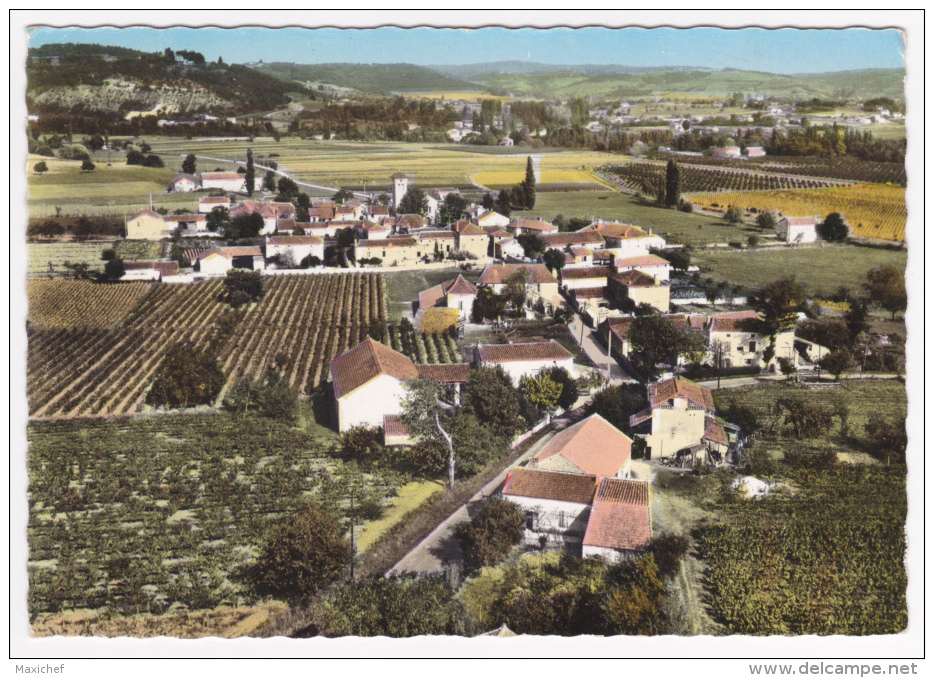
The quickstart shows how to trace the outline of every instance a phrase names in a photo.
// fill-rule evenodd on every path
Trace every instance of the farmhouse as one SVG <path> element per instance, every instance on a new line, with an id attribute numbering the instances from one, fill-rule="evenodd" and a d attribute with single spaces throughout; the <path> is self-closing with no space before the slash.
<path id="1" fill-rule="evenodd" d="M 558 281 L 543 264 L 491 264 L 486 266 L 477 281 L 477 286 L 490 285 L 495 292 L 499 293 L 503 291 L 507 279 L 516 272 L 522 270 L 528 271 L 530 275 L 527 286 L 544 298 L 549 298 L 558 295 Z"/>
<path id="2" fill-rule="evenodd" d="M 294 220 L 295 210 L 293 203 L 283 202 L 266 202 L 247 200 L 236 205 L 229 213 L 231 218 L 253 214 L 259 214 L 263 219 L 264 225 L 260 234 L 272 234 L 276 232 L 279 220 L 284 219 Z"/>
<path id="3" fill-rule="evenodd" d="M 309 221 L 317 223 L 326 223 L 335 219 L 336 213 L 336 207 L 334 203 L 328 202 L 321 202 L 323 203 L 318 203 L 308 208 Z"/>
<path id="4" fill-rule="evenodd" d="M 558 367 L 566 369 L 573 379 L 577 376 L 573 355 L 552 339 L 548 342 L 478 345 L 476 353 L 476 363 L 478 367 L 493 366 L 501 367 L 517 386 L 523 377 L 533 377 L 543 371 Z"/>
<path id="5" fill-rule="evenodd" d="M 200 199 L 198 211 L 204 214 L 208 214 L 212 212 L 215 207 L 222 207 L 229 210 L 231 203 L 229 197 L 225 196 L 207 196 Z"/>
<path id="6" fill-rule="evenodd" d="M 488 257 L 489 242 L 490 238 L 486 232 L 471 222 L 462 220 L 457 222 L 454 227 L 454 231 L 457 237 L 457 249 L 463 252 L 469 253 L 478 259 L 484 260 Z"/>
<path id="7" fill-rule="evenodd" d="M 687 380 L 677 377 L 647 385 L 649 407 L 630 417 L 630 425 L 647 442 L 646 457 L 657 459 L 676 456 L 678 452 L 703 443 L 707 431 L 706 418 L 714 415 L 715 407 L 710 390 Z"/>
<path id="8" fill-rule="evenodd" d="M 459 309 L 461 317 L 469 319 L 472 313 L 472 309 L 477 293 L 477 287 L 459 275 L 454 279 L 432 287 L 420 293 L 418 297 L 418 310 L 442 307 Z"/>
<path id="9" fill-rule="evenodd" d="M 509 232 L 517 236 L 527 232 L 535 233 L 539 235 L 543 235 L 553 233 L 558 233 L 558 228 L 552 224 L 541 220 L 531 219 L 512 219 L 509 223 L 506 228 Z"/>
<path id="10" fill-rule="evenodd" d="M 592 231 L 581 231 L 583 232 L 560 233 L 546 234 L 541 237 L 547 248 L 563 250 L 570 247 L 581 246 L 593 249 L 602 249 L 605 243 L 603 238 L 598 232 Z"/>
<path id="11" fill-rule="evenodd" d="M 664 313 L 668 312 L 670 308 L 670 286 L 666 283 L 662 283 L 658 279 L 639 270 L 629 270 L 610 276 L 607 282 L 608 297 L 618 304 L 626 306 L 630 303 L 636 306 L 644 303 Z"/>
<path id="12" fill-rule="evenodd" d="M 571 473 L 577 473 L 608 477 L 626 477 L 629 473 L 631 462 L 631 452 L 632 440 L 598 414 L 594 414 L 556 434 L 548 443 L 530 462 L 529 467 L 534 468 Z"/>
<path id="13" fill-rule="evenodd" d="M 416 238 L 404 237 L 396 237 L 385 239 L 359 240 L 355 248 L 355 260 L 359 262 L 365 258 L 369 259 L 376 258 L 380 259 L 384 267 L 389 266 L 414 263 L 420 259 L 420 251 Z"/>
<path id="14" fill-rule="evenodd" d="M 167 192 L 192 192 L 202 189 L 201 182 L 198 176 L 184 173 L 180 173 L 171 181 L 167 188 Z"/>
<path id="15" fill-rule="evenodd" d="M 367 339 L 356 347 L 334 358 L 330 365 L 333 395 L 332 415 L 340 433 L 358 425 L 378 427 L 383 425 L 385 416 L 401 414 L 401 404 L 406 395 L 403 384 L 410 379 L 418 377 L 418 370 L 408 357 L 372 339 Z"/>
<path id="16" fill-rule="evenodd" d="M 235 172 L 203 172 L 199 175 L 201 182 L 201 188 L 206 189 L 220 189 L 224 191 L 235 192 L 246 192 L 245 175 Z"/>
<path id="17" fill-rule="evenodd" d="M 607 223 L 599 221 L 581 230 L 584 231 L 590 230 L 599 233 L 606 241 L 605 249 L 613 251 L 615 257 L 622 259 L 650 254 L 650 249 L 664 249 L 666 245 L 665 239 L 634 226 L 617 223 Z"/>
<path id="18" fill-rule="evenodd" d="M 764 352 L 769 345 L 771 339 L 762 332 L 759 321 L 759 314 L 754 310 L 712 316 L 709 321 L 707 333 L 708 352 L 705 360 L 708 364 L 715 365 L 718 353 L 722 367 L 735 367 L 746 366 L 765 367 Z M 794 347 L 795 338 L 793 329 L 778 333 L 775 338 L 774 353 L 775 357 L 790 360 L 793 364 L 797 364 L 797 353 Z"/>
<path id="19" fill-rule="evenodd" d="M 387 225 L 383 225 L 370 221 L 364 221 L 359 224 L 357 230 L 359 235 L 364 239 L 381 239 L 388 238 L 391 232 L 391 227 Z"/>
<path id="20" fill-rule="evenodd" d="M 393 226 L 393 232 L 397 234 L 413 234 L 424 228 L 427 222 L 424 217 L 418 214 L 406 214 L 404 215 L 399 215 L 396 219 Z"/>
<path id="21" fill-rule="evenodd" d="M 818 229 L 818 218 L 812 217 L 793 217 L 781 216 L 776 219 L 775 226 L 775 233 L 779 240 L 791 243 L 810 243 L 820 240 Z"/>
<path id="22" fill-rule="evenodd" d="M 639 271 L 666 283 L 670 278 L 671 264 L 666 260 L 656 255 L 649 254 L 635 257 L 623 258 L 615 259 L 614 266 L 618 273 L 623 273 L 632 270 Z"/>
<path id="23" fill-rule="evenodd" d="M 130 217 L 127 221 L 126 226 L 126 239 L 141 240 L 160 240 L 171 236 L 174 226 L 167 223 L 162 216 L 152 210 L 147 209 L 139 212 Z"/>
<path id="24" fill-rule="evenodd" d="M 322 260 L 324 259 L 324 242 L 319 236 L 275 236 L 266 238 L 266 259 L 276 258 L 280 264 L 300 264 L 305 257 L 315 256 Z"/>
<path id="25" fill-rule="evenodd" d="M 261 249 L 257 247 L 221 247 L 210 249 L 200 254 L 197 259 L 198 272 L 209 275 L 224 275 L 233 268 L 252 270 L 265 270 L 265 261 Z"/>
<path id="26" fill-rule="evenodd" d="M 502 228 L 508 226 L 510 222 L 510 219 L 499 213 L 494 211 L 484 211 L 476 217 L 477 225 L 483 228 L 491 227 Z"/>
<path id="27" fill-rule="evenodd" d="M 582 557 L 600 557 L 612 562 L 618 562 L 645 549 L 651 539 L 651 517 L 649 499 L 649 482 L 640 480 L 623 480 L 604 478 L 601 482 L 592 506 L 582 544 Z"/>

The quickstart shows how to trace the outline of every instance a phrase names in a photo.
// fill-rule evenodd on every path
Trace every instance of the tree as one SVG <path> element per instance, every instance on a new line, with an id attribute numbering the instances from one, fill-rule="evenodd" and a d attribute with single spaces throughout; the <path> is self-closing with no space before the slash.
<path id="1" fill-rule="evenodd" d="M 783 375 L 787 378 L 796 373 L 797 369 L 794 364 L 792 360 L 785 358 L 779 358 L 778 360 L 780 369 Z"/>
<path id="2" fill-rule="evenodd" d="M 681 561 L 686 553 L 690 543 L 688 539 L 682 535 L 662 534 L 651 539 L 647 550 L 654 558 L 661 579 L 669 579 L 677 574 Z"/>
<path id="3" fill-rule="evenodd" d="M 532 274 L 527 270 L 523 268 L 516 271 L 506 278 L 502 294 L 507 303 L 511 303 L 515 313 L 521 312 L 524 307 L 527 296 L 527 286 Z"/>
<path id="4" fill-rule="evenodd" d="M 126 271 L 123 260 L 119 258 L 114 258 L 108 261 L 107 261 L 104 267 L 104 277 L 109 281 L 114 281 L 118 280 L 124 276 Z"/>
<path id="5" fill-rule="evenodd" d="M 63 226 L 59 222 L 52 220 L 47 220 L 39 225 L 37 231 L 38 235 L 47 238 L 54 238 L 59 237 L 64 234 L 65 230 Z"/>
<path id="6" fill-rule="evenodd" d="M 187 344 L 176 344 L 167 349 L 160 369 L 147 398 L 148 404 L 173 408 L 212 404 L 217 397 L 225 382 L 225 374 L 216 359 Z"/>
<path id="7" fill-rule="evenodd" d="M 513 191 L 513 195 L 519 198 L 518 203 L 526 210 L 530 210 L 534 208 L 536 200 L 536 184 L 533 165 L 530 155 L 527 159 L 527 164 L 525 178 Z"/>
<path id="8" fill-rule="evenodd" d="M 253 160 L 252 149 L 247 149 L 247 156 L 245 178 L 245 185 L 248 196 L 252 197 L 255 186 L 255 173 Z"/>
<path id="9" fill-rule="evenodd" d="M 821 225 L 820 230 L 821 237 L 825 240 L 832 242 L 841 242 L 847 239 L 849 235 L 849 230 L 843 216 L 839 213 L 835 212 L 827 215 Z"/>
<path id="10" fill-rule="evenodd" d="M 354 194 L 352 190 L 348 188 L 344 187 L 335 192 L 332 198 L 336 203 L 341 204 L 350 200 L 354 199 Z"/>
<path id="11" fill-rule="evenodd" d="M 464 476 L 471 476 L 483 470 L 493 461 L 507 452 L 509 443 L 513 436 L 502 431 L 492 422 L 483 421 L 469 408 L 462 408 L 461 412 L 453 419 L 450 428 L 454 453 L 457 460 L 458 473 Z"/>
<path id="12" fill-rule="evenodd" d="M 188 154 L 183 161 L 181 168 L 182 172 L 188 174 L 194 175 L 196 172 L 196 156 L 193 154 Z"/>
<path id="13" fill-rule="evenodd" d="M 669 160 L 666 169 L 666 177 L 665 204 L 670 207 L 677 207 L 681 201 L 680 180 L 680 166 L 673 160 Z"/>
<path id="14" fill-rule="evenodd" d="M 776 222 L 774 214 L 770 211 L 764 211 L 759 213 L 756 219 L 757 225 L 764 230 L 772 231 L 775 228 Z"/>
<path id="15" fill-rule="evenodd" d="M 542 412 L 551 413 L 556 409 L 558 400 L 561 394 L 562 385 L 554 381 L 548 373 L 543 372 L 533 377 L 524 377 L 520 383 L 520 388 L 524 393 L 530 403 Z"/>
<path id="16" fill-rule="evenodd" d="M 95 170 L 95 164 L 89 159 L 82 160 L 81 169 L 82 172 L 90 172 Z"/>
<path id="17" fill-rule="evenodd" d="M 427 196 L 424 192 L 417 188 L 410 188 L 400 201 L 397 212 L 400 214 L 416 214 L 424 216 L 427 212 L 428 206 Z"/>
<path id="18" fill-rule="evenodd" d="M 33 168 L 36 173 L 40 174 L 44 173 L 48 171 L 48 167 L 45 161 L 38 161 Z"/>
<path id="19" fill-rule="evenodd" d="M 242 415 L 254 412 L 264 417 L 292 424 L 297 419 L 299 405 L 297 396 L 288 385 L 288 381 L 278 372 L 270 370 L 263 379 L 255 380 L 245 379 L 232 386 L 223 399 L 222 406 L 226 410 Z"/>
<path id="20" fill-rule="evenodd" d="M 94 227 L 91 221 L 84 217 L 80 217 L 72 228 L 72 235 L 78 240 L 85 240 L 93 233 Z"/>
<path id="21" fill-rule="evenodd" d="M 564 253 L 557 249 L 550 248 L 545 251 L 543 259 L 545 266 L 553 273 L 557 273 L 562 270 L 566 263 L 566 258 Z"/>
<path id="22" fill-rule="evenodd" d="M 261 274 L 257 271 L 251 271 L 232 269 L 227 272 L 224 282 L 227 300 L 230 305 L 236 307 L 249 303 L 261 301 L 264 294 L 264 286 Z"/>
<path id="23" fill-rule="evenodd" d="M 429 476 L 434 476 L 443 472 L 447 468 L 449 451 L 445 444 L 433 438 L 427 438 L 417 442 L 407 450 L 406 457 L 422 472 Z"/>
<path id="24" fill-rule="evenodd" d="M 652 314 L 635 318 L 629 328 L 627 338 L 631 346 L 630 359 L 633 366 L 645 379 L 649 380 L 657 373 L 656 364 L 663 361 L 672 361 L 678 356 L 695 349 L 693 342 L 689 342 L 687 335 L 678 330 L 670 321 L 656 314 Z"/>
<path id="25" fill-rule="evenodd" d="M 448 450 L 448 470 L 449 491 L 453 491 L 456 468 L 453 440 L 449 431 L 450 422 L 455 410 L 449 389 L 435 380 L 424 378 L 411 379 L 404 384 L 406 396 L 402 403 L 402 422 L 415 439 L 442 439 Z"/>
<path id="26" fill-rule="evenodd" d="M 264 178 L 263 190 L 272 193 L 276 192 L 276 182 L 275 173 L 271 171 L 267 171 Z"/>
<path id="27" fill-rule="evenodd" d="M 145 157 L 143 153 L 138 150 L 132 149 L 128 151 L 126 157 L 126 165 L 142 165 L 144 161 Z"/>
<path id="28" fill-rule="evenodd" d="M 907 434 L 904 419 L 898 419 L 892 423 L 887 422 L 877 415 L 872 415 L 865 427 L 867 435 L 866 443 L 872 455 L 888 464 L 893 463 L 905 463 L 907 446 Z"/>
<path id="29" fill-rule="evenodd" d="M 852 356 L 850 352 L 845 349 L 840 349 L 829 353 L 820 359 L 819 363 L 822 368 L 833 374 L 836 380 L 839 380 L 841 374 L 847 370 L 852 363 Z"/>
<path id="30" fill-rule="evenodd" d="M 314 594 L 335 579 L 351 558 L 351 548 L 342 535 L 344 531 L 339 522 L 318 503 L 308 502 L 300 506 L 289 520 L 274 529 L 251 571 L 251 577 L 255 590 L 262 595 L 271 595 L 292 601 L 296 601 Z"/>
<path id="31" fill-rule="evenodd" d="M 457 193 L 450 193 L 445 198 L 439 213 L 439 224 L 443 226 L 448 226 L 457 222 L 461 217 L 467 206 L 467 201 Z"/>
<path id="32" fill-rule="evenodd" d="M 732 224 L 737 224 L 742 222 L 743 217 L 743 213 L 741 209 L 734 205 L 730 205 L 724 215 L 724 220 Z"/>
<path id="33" fill-rule="evenodd" d="M 383 451 L 380 430 L 362 425 L 358 425 L 347 430 L 340 436 L 341 453 L 344 457 L 357 460 L 370 460 L 375 458 Z"/>
<path id="34" fill-rule="evenodd" d="M 518 506 L 506 500 L 496 498 L 487 502 L 473 518 L 470 522 L 460 523 L 455 529 L 455 536 L 464 555 L 464 565 L 471 571 L 475 571 L 483 567 L 495 565 L 502 561 L 520 542 L 524 533 L 524 513 Z"/>
<path id="35" fill-rule="evenodd" d="M 619 584 L 609 599 L 605 609 L 605 616 L 611 632 L 629 635 L 652 635 L 654 631 L 664 597 L 665 587 L 659 580 L 658 568 L 652 555 L 648 555 L 636 561 L 628 561 L 622 564 Z"/>
<path id="36" fill-rule="evenodd" d="M 176 58 L 174 53 L 171 48 L 167 47 L 164 52 L 164 62 L 168 65 L 174 65 L 176 62 Z"/>
<path id="37" fill-rule="evenodd" d="M 162 159 L 158 156 L 154 154 L 145 156 L 142 162 L 143 166 L 151 168 L 160 168 L 164 167 L 164 163 Z"/>
<path id="38" fill-rule="evenodd" d="M 320 258 L 315 255 L 308 255 L 304 257 L 300 263 L 301 268 L 316 268 L 321 266 L 322 262 Z"/>
<path id="39" fill-rule="evenodd" d="M 849 299 L 849 309 L 844 315 L 844 320 L 847 330 L 849 341 L 849 347 L 854 347 L 861 333 L 868 331 L 869 327 L 868 318 L 868 303 L 862 300 Z"/>
<path id="40" fill-rule="evenodd" d="M 297 198 L 300 192 L 297 183 L 289 177 L 282 177 L 277 180 L 277 186 L 278 194 L 275 199 L 280 202 L 289 202 Z"/>
<path id="41" fill-rule="evenodd" d="M 546 249 L 546 245 L 542 239 L 538 234 L 530 232 L 520 234 L 517 238 L 517 241 L 522 248 L 525 256 L 530 259 L 535 259 L 545 253 Z"/>
<path id="42" fill-rule="evenodd" d="M 506 217 L 510 217 L 511 213 L 511 207 L 509 191 L 503 188 L 499 193 L 495 203 L 495 211 Z"/>
<path id="43" fill-rule="evenodd" d="M 797 318 L 797 313 L 804 303 L 804 294 L 800 285 L 792 277 L 767 284 L 749 296 L 749 304 L 760 313 L 766 334 L 773 337 L 780 332 L 793 328 Z"/>
<path id="44" fill-rule="evenodd" d="M 557 406 L 567 411 L 574 406 L 579 396 L 579 392 L 576 380 L 573 379 L 565 368 L 555 367 L 550 370 L 547 373 L 553 381 L 561 386 L 561 392 L 557 402 Z"/>
<path id="45" fill-rule="evenodd" d="M 485 320 L 496 320 L 501 318 L 505 313 L 506 300 L 502 295 L 498 294 L 489 286 L 481 286 L 478 291 L 477 295 L 472 308 L 472 321 L 475 323 L 481 323 Z"/>
<path id="46" fill-rule="evenodd" d="M 495 204 L 495 199 L 492 193 L 488 192 L 484 192 L 481 204 L 483 208 L 489 211 L 493 211 Z"/>
<path id="47" fill-rule="evenodd" d="M 521 432 L 525 428 L 519 412 L 518 394 L 510 377 L 499 367 L 483 367 L 471 371 L 464 402 L 465 408 L 470 410 L 480 421 L 488 422 L 504 435 L 511 436 Z"/>
<path id="48" fill-rule="evenodd" d="M 874 268 L 868 272 L 865 287 L 873 304 L 891 313 L 893 321 L 898 312 L 904 312 L 907 308 L 907 292 L 904 277 L 900 271 L 894 266 Z"/>
<path id="49" fill-rule="evenodd" d="M 229 226 L 230 222 L 229 214 L 227 208 L 222 206 L 218 206 L 213 208 L 211 212 L 207 214 L 206 223 L 206 227 L 208 231 L 219 233 L 226 232 Z"/>
<path id="50" fill-rule="evenodd" d="M 644 385 L 638 384 L 622 384 L 610 386 L 594 395 L 592 406 L 594 411 L 614 426 L 628 435 L 632 430 L 629 424 L 629 417 L 645 409 L 648 404 Z"/>
<path id="51" fill-rule="evenodd" d="M 231 219 L 222 227 L 224 237 L 229 240 L 256 238 L 262 230 L 264 226 L 264 221 L 261 215 L 257 213 L 242 214 Z"/>
<path id="52" fill-rule="evenodd" d="M 337 246 L 344 249 L 354 247 L 356 243 L 356 232 L 351 226 L 337 230 L 336 237 Z"/>

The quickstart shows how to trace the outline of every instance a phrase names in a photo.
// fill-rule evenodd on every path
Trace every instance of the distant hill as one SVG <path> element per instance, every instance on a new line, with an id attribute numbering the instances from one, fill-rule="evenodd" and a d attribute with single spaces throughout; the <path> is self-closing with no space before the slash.
<path id="1" fill-rule="evenodd" d="M 628 74 L 590 75 L 582 72 L 556 71 L 528 75 L 493 72 L 477 73 L 471 80 L 511 95 L 545 99 L 564 99 L 580 96 L 589 96 L 607 99 L 623 99 L 640 96 L 646 96 L 659 91 L 673 91 L 715 94 L 727 94 L 735 92 L 753 92 L 781 98 L 802 98 L 865 99 L 877 97 L 904 98 L 903 70 L 873 70 L 821 74 L 785 75 L 729 69 L 715 71 L 697 70 L 660 71 Z"/>
<path id="2" fill-rule="evenodd" d="M 440 74 L 428 68 L 409 64 L 318 64 L 264 63 L 254 67 L 255 71 L 286 81 L 324 83 L 376 94 L 388 94 L 393 92 L 487 90 L 485 86 Z"/>
<path id="3" fill-rule="evenodd" d="M 163 53 L 150 53 L 104 45 L 54 44 L 30 50 L 29 57 L 58 56 L 58 60 L 43 59 L 27 61 L 27 105 L 30 113 L 68 112 L 122 114 L 129 110 L 148 110 L 154 107 L 162 107 L 176 114 L 198 113 L 235 114 L 271 109 L 289 102 L 288 91 L 304 91 L 301 87 L 237 64 L 205 63 L 195 66 L 167 62 Z"/>
<path id="4" fill-rule="evenodd" d="M 563 71 L 567 71 L 589 75 L 626 74 L 648 73 L 663 71 L 698 70 L 708 70 L 682 66 L 636 67 L 614 64 L 591 64 L 563 65 L 513 60 L 507 61 L 452 65 L 429 65 L 425 67 L 439 73 L 458 79 L 470 80 L 481 74 L 502 73 L 521 75 L 533 75 Z"/>

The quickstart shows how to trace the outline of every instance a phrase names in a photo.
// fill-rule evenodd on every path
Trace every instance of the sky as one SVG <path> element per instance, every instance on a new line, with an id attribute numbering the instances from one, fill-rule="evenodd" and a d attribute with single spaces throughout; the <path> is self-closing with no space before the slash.
<path id="1" fill-rule="evenodd" d="M 875 68 L 904 68 L 904 46 L 901 31 L 894 29 L 877 30 L 864 28 L 827 29 L 697 28 L 589 28 L 513 29 L 497 27 L 468 29 L 387 27 L 363 29 L 246 27 L 242 28 L 139 27 L 63 28 L 40 27 L 30 29 L 29 46 L 63 42 L 85 42 L 130 47 L 147 51 L 190 49 L 201 52 L 210 62 L 221 56 L 228 63 L 271 61 L 303 63 L 403 63 L 447 65 L 512 60 L 558 64 L 619 64 L 629 66 L 692 66 L 718 69 L 731 68 L 779 73 L 808 73 Z"/>

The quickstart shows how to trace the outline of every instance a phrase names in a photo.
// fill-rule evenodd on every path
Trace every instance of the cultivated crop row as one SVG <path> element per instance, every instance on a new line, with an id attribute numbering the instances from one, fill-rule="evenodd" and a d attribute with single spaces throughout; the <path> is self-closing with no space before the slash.
<path id="1" fill-rule="evenodd" d="M 379 274 L 365 273 L 282 277 L 268 280 L 264 300 L 245 310 L 234 310 L 225 304 L 223 284 L 218 282 L 156 286 L 128 316 L 125 325 L 107 332 L 85 330 L 82 318 L 75 327 L 62 330 L 30 327 L 29 335 L 27 394 L 32 416 L 52 418 L 125 414 L 136 411 L 143 402 L 145 392 L 159 368 L 165 350 L 178 343 L 190 343 L 219 360 L 229 381 L 261 378 L 270 368 L 281 372 L 299 394 L 308 394 L 328 378 L 329 360 L 370 336 L 382 338 L 386 311 Z M 74 286 L 75 281 L 55 281 Z M 124 286 L 96 286 L 119 289 Z"/>
<path id="2" fill-rule="evenodd" d="M 29 323 L 50 327 L 73 327 L 78 326 L 104 328 L 119 323 L 151 287 L 152 283 L 134 282 L 114 285 L 96 284 L 91 282 L 60 279 L 33 279 L 27 281 L 28 314 L 27 319 Z"/>

